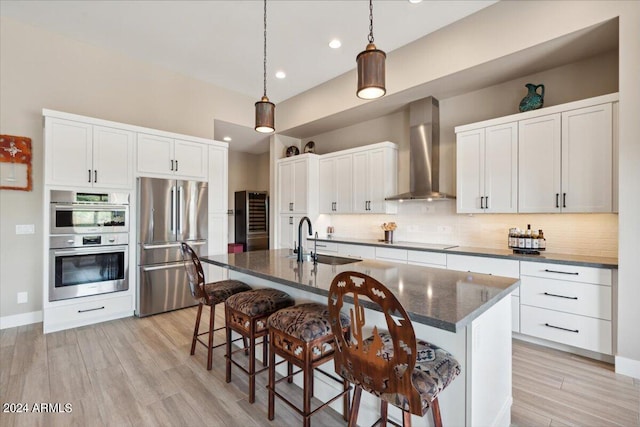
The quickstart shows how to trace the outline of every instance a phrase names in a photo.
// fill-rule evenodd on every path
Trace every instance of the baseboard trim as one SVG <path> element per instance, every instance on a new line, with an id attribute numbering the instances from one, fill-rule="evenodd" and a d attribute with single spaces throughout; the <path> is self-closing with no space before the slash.
<path id="1" fill-rule="evenodd" d="M 620 374 L 639 379 L 640 379 L 640 361 L 619 356 L 615 356 L 615 373 Z"/>
<path id="2" fill-rule="evenodd" d="M 40 309 L 40 311 L 29 312 L 15 315 L 7 316 L 0 317 L 0 330 L 14 327 L 38 323 L 43 321 L 43 313 Z"/>

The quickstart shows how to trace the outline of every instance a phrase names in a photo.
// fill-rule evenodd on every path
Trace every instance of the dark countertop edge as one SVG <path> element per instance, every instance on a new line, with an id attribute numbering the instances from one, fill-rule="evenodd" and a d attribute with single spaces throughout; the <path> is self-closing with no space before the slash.
<path id="1" fill-rule="evenodd" d="M 546 253 L 540 256 L 534 255 L 522 255 L 510 253 L 496 253 L 499 249 L 468 247 L 450 245 L 451 247 L 444 249 L 426 248 L 420 243 L 407 242 L 391 243 L 380 242 L 373 240 L 362 239 L 334 238 L 323 238 L 319 237 L 317 241 L 357 245 L 422 251 L 486 257 L 545 263 L 561 264 L 610 269 L 618 269 L 618 262 L 613 262 L 613 258 L 607 257 L 601 257 L 611 259 L 611 261 L 590 261 L 588 256 L 573 255 Z M 307 240 L 313 241 L 316 238 L 308 237 Z M 569 259 L 574 257 L 578 259 Z"/>
<path id="2" fill-rule="evenodd" d="M 499 301 L 509 296 L 521 284 L 519 279 L 507 288 L 503 289 L 501 292 L 456 323 L 448 322 L 416 314 L 412 312 L 408 312 L 409 316 L 412 320 L 422 324 L 455 333 L 460 331 L 481 315 L 492 307 Z M 311 287 L 302 284 L 237 266 L 222 262 L 204 256 L 200 258 L 202 262 L 214 265 L 238 272 L 281 284 L 319 295 L 328 297 L 329 293 L 326 289 Z M 361 303 L 372 310 L 379 311 L 379 307 L 362 299 Z M 345 301 L 353 303 L 348 296 Z"/>

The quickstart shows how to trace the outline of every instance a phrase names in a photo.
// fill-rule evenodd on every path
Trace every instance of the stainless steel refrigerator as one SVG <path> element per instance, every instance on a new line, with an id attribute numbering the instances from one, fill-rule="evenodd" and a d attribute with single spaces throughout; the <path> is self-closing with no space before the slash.
<path id="1" fill-rule="evenodd" d="M 141 317 L 195 305 L 197 303 L 192 297 L 180 250 L 180 243 L 184 241 L 191 245 L 198 255 L 203 255 L 206 250 L 208 229 L 207 223 L 208 207 L 207 183 L 202 182 L 148 178 L 138 178 L 138 220 L 137 224 L 138 232 L 138 280 L 136 310 L 136 315 Z"/>
<path id="2" fill-rule="evenodd" d="M 235 193 L 235 217 L 234 227 L 235 243 L 242 243 L 244 251 L 262 250 L 269 249 L 269 242 L 268 193 L 263 191 L 239 191 Z"/>

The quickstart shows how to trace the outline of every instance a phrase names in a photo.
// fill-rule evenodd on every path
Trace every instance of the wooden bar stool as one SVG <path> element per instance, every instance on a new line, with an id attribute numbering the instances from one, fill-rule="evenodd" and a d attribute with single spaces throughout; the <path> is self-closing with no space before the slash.
<path id="1" fill-rule="evenodd" d="M 294 305 L 294 300 L 285 292 L 269 288 L 251 290 L 236 294 L 226 299 L 225 304 L 227 345 L 226 350 L 226 382 L 230 383 L 232 364 L 234 364 L 249 376 L 249 403 L 255 403 L 255 375 L 266 370 L 268 349 L 266 341 L 268 333 L 267 318 L 278 310 Z M 232 330 L 248 339 L 249 365 L 247 369 L 232 358 L 233 354 L 239 351 L 247 352 L 247 344 L 244 348 L 232 351 L 231 346 Z M 263 347 L 263 369 L 256 371 L 255 362 L 255 353 L 256 341 L 258 337 L 263 337 L 262 343 Z"/>
<path id="2" fill-rule="evenodd" d="M 212 370 L 212 361 L 213 349 L 226 344 L 224 343 L 213 346 L 215 332 L 225 327 L 214 328 L 215 310 L 215 306 L 220 303 L 223 303 L 229 296 L 252 289 L 249 286 L 242 282 L 234 280 L 227 280 L 209 283 L 205 283 L 205 277 L 201 263 L 197 255 L 189 245 L 183 242 L 181 245 L 181 251 L 188 277 L 192 296 L 199 301 L 199 302 L 190 355 L 195 355 L 196 341 L 207 347 L 208 351 L 207 362 L 207 369 Z M 200 321 L 204 304 L 210 307 L 210 314 L 209 327 L 206 332 L 199 333 Z M 202 341 L 199 337 L 208 333 L 208 342 Z"/>
<path id="3" fill-rule="evenodd" d="M 388 402 L 403 410 L 403 425 L 411 426 L 411 414 L 422 416 L 431 408 L 435 426 L 442 426 L 438 396 L 460 372 L 460 366 L 450 353 L 428 342 L 416 339 L 411 321 L 403 307 L 389 290 L 378 281 L 364 274 L 355 272 L 342 272 L 333 279 L 329 294 L 329 306 L 330 322 L 336 338 L 335 368 L 337 373 L 355 385 L 355 389 L 349 426 L 356 426 L 362 389 L 381 397 L 381 425 L 386 427 Z M 361 296 L 380 306 L 386 320 L 388 331 L 380 331 L 374 325 L 372 336 L 364 337 L 362 331 L 366 323 L 364 307 L 359 304 Z M 340 332 L 343 324 L 340 311 L 346 294 L 353 298 L 353 307 L 350 311 L 352 329 L 350 337 Z"/>
<path id="4" fill-rule="evenodd" d="M 320 369 L 316 370 L 329 378 L 342 384 L 343 391 L 315 409 L 311 411 L 311 398 L 313 394 L 313 388 L 314 370 L 323 364 L 332 360 L 334 355 L 335 341 L 329 322 L 328 308 L 325 304 L 313 303 L 305 303 L 282 309 L 273 314 L 268 319 L 270 356 L 269 365 L 269 392 L 268 419 L 273 420 L 275 416 L 275 396 L 279 397 L 299 414 L 303 416 L 303 427 L 310 427 L 310 417 L 315 413 L 343 396 L 343 409 L 344 419 L 348 421 L 349 405 L 349 392 L 351 388 L 345 379 L 336 377 Z M 291 383 L 293 376 L 303 372 L 303 405 L 301 409 L 281 394 L 276 391 L 276 384 L 284 380 Z M 284 359 L 279 364 L 287 362 L 288 367 L 288 375 L 276 381 L 276 367 L 275 358 L 276 354 Z M 349 317 L 341 313 L 342 334 L 349 334 Z M 292 365 L 298 366 L 299 370 L 293 373 Z"/>

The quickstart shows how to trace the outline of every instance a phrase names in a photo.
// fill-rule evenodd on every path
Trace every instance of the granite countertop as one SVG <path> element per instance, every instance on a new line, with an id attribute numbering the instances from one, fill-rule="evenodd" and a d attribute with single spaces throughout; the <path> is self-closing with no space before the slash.
<path id="1" fill-rule="evenodd" d="M 453 332 L 460 330 L 518 287 L 520 282 L 516 279 L 496 276 L 461 272 L 367 259 L 348 264 L 336 266 L 309 262 L 297 263 L 296 259 L 291 257 L 288 249 L 279 249 L 200 257 L 201 261 L 328 297 L 328 293 L 332 279 L 339 273 L 345 271 L 356 271 L 372 276 L 390 289 L 397 297 L 413 321 Z M 380 309 L 369 302 L 369 308 Z"/>
<path id="2" fill-rule="evenodd" d="M 614 269 L 618 268 L 618 258 L 610 257 L 590 256 L 550 253 L 542 250 L 541 255 L 530 255 L 514 254 L 512 250 L 506 249 L 498 249 L 460 246 L 443 244 L 435 244 L 411 242 L 399 242 L 387 243 L 381 240 L 369 239 L 359 239 L 336 237 L 330 238 L 318 238 L 318 242 L 329 242 L 382 247 L 412 250 L 416 250 L 488 257 L 510 259 L 521 261 L 541 262 L 545 262 L 557 264 L 569 264 L 590 267 Z M 312 241 L 315 239 L 308 236 L 308 240 Z"/>

